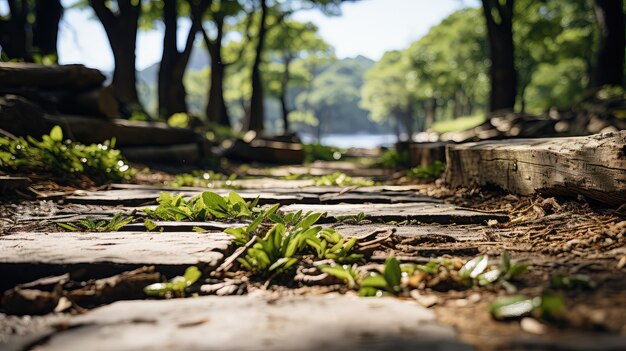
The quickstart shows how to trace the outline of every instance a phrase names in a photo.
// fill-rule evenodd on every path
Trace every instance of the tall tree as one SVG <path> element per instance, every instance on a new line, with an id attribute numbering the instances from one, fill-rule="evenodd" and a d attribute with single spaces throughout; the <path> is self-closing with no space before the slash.
<path id="1" fill-rule="evenodd" d="M 89 0 L 89 3 L 102 24 L 104 28 L 112 50 L 115 64 L 112 83 L 111 84 L 114 96 L 129 110 L 124 113 L 126 117 L 130 117 L 133 111 L 139 111 L 143 112 L 138 96 L 136 81 L 136 43 L 139 17 L 141 12 L 141 0 L 116 0 L 115 11 L 108 0 Z"/>
<path id="2" fill-rule="evenodd" d="M 515 57 L 512 26 L 513 18 L 514 0 L 482 0 L 484 16 L 485 16 L 489 46 L 490 66 L 489 70 L 491 82 L 489 110 L 493 112 L 501 110 L 513 110 L 517 94 L 517 74 L 515 66 Z"/>
<path id="3" fill-rule="evenodd" d="M 248 117 L 244 122 L 244 130 L 263 131 L 265 118 L 264 103 L 264 91 L 263 82 L 260 69 L 265 48 L 265 42 L 268 31 L 280 24 L 287 17 L 297 11 L 307 8 L 317 7 L 327 14 L 339 14 L 339 4 L 345 1 L 355 1 L 353 0 L 320 0 L 280 1 L 276 0 L 271 3 L 267 0 L 258 0 L 260 5 L 260 18 L 256 34 L 257 40 L 255 50 L 255 56 L 252 68 L 251 82 L 252 84 L 252 92 Z M 272 18 L 272 22 L 268 23 L 268 18 Z M 271 9 L 273 16 L 268 16 Z"/>
<path id="4" fill-rule="evenodd" d="M 160 117 L 166 118 L 176 113 L 182 112 L 187 113 L 187 109 L 186 98 L 187 94 L 183 82 L 184 74 L 190 58 L 194 45 L 196 34 L 201 30 L 203 17 L 206 11 L 211 6 L 212 0 L 202 0 L 198 2 L 187 0 L 191 21 L 191 25 L 182 52 L 178 48 L 177 32 L 178 26 L 179 9 L 180 5 L 179 0 L 163 0 L 163 20 L 165 27 L 164 34 L 162 59 L 159 67 L 158 80 L 158 108 Z"/>
<path id="5" fill-rule="evenodd" d="M 317 34 L 318 28 L 310 22 L 303 23 L 285 19 L 276 29 L 271 31 L 268 36 L 268 51 L 270 55 L 269 63 L 265 69 L 268 95 L 279 99 L 284 132 L 288 133 L 290 128 L 289 123 L 289 114 L 293 108 L 294 102 L 289 100 L 288 93 L 290 86 L 303 86 L 307 73 L 302 66 L 294 63 L 299 60 L 325 60 L 333 55 L 333 49 Z"/>
<path id="6" fill-rule="evenodd" d="M 31 10 L 30 5 L 28 0 L 7 0 L 8 3 L 9 15 L 7 19 L 0 18 L 0 45 L 2 48 L 2 59 L 15 59 L 29 62 L 33 62 L 32 47 L 32 26 L 28 20 Z"/>
<path id="7" fill-rule="evenodd" d="M 261 76 L 260 67 L 265 44 L 265 39 L 268 28 L 267 23 L 268 7 L 267 0 L 260 0 L 260 11 L 261 11 L 257 34 L 257 41 L 255 49 L 255 56 L 252 68 L 251 85 L 252 83 L 252 93 L 250 103 L 249 117 L 244 123 L 244 130 L 264 131 L 264 120 L 265 120 L 263 83 Z"/>
<path id="8" fill-rule="evenodd" d="M 252 14 L 246 14 L 243 8 L 237 0 L 221 0 L 218 2 L 214 1 L 209 17 L 212 21 L 215 34 L 212 39 L 203 28 L 202 32 L 205 44 L 211 58 L 210 84 L 206 109 L 206 114 L 209 121 L 224 126 L 231 127 L 230 119 L 224 96 L 224 81 L 226 74 L 226 68 L 240 59 L 246 43 L 242 41 L 243 44 L 238 52 L 237 58 L 230 62 L 225 61 L 223 53 L 224 38 L 226 34 L 226 21 L 228 17 L 235 17 L 239 15 L 245 23 L 247 27 L 241 29 L 241 33 L 243 37 L 247 37 L 250 24 L 252 20 Z"/>
<path id="9" fill-rule="evenodd" d="M 63 14 L 63 7 L 60 0 L 36 0 L 35 5 L 35 21 L 33 25 L 33 45 L 35 53 L 39 55 L 43 58 L 48 58 L 53 60 L 53 62 L 58 62 L 57 44 L 60 20 Z"/>
<path id="10" fill-rule="evenodd" d="M 600 87 L 604 85 L 622 86 L 624 79 L 625 41 L 625 25 L 623 5 L 624 6 L 623 0 L 595 0 L 594 5 L 596 18 L 599 29 L 599 43 L 594 71 L 592 72 L 591 87 Z"/>

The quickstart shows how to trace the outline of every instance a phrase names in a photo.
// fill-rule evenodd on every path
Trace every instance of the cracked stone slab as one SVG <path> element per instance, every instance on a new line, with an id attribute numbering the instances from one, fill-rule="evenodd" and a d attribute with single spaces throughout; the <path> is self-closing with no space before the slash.
<path id="1" fill-rule="evenodd" d="M 456 224 L 483 224 L 489 220 L 496 220 L 499 222 L 505 222 L 509 220 L 508 216 L 503 214 L 484 212 L 468 209 L 446 204 L 418 203 L 386 204 L 347 204 L 325 205 L 314 205 L 300 204 L 281 207 L 280 211 L 284 213 L 296 212 L 300 210 L 304 212 L 313 211 L 327 213 L 326 221 L 337 221 L 347 217 L 355 216 L 362 212 L 368 220 L 387 222 L 394 221 L 414 220 L 425 223 Z"/>
<path id="2" fill-rule="evenodd" d="M 139 266 L 152 265 L 169 268 L 176 272 L 182 271 L 191 264 L 209 270 L 219 265 L 231 248 L 232 236 L 219 232 L 196 233 L 192 232 L 117 232 L 95 233 L 68 232 L 52 233 L 33 233 L 21 232 L 0 237 L 0 274 L 3 278 L 0 282 L 0 290 L 19 283 L 62 272 L 85 269 L 89 272 L 106 272 L 114 274 L 125 269 L 132 269 Z"/>
<path id="3" fill-rule="evenodd" d="M 421 350 L 436 351 L 473 349 L 459 341 L 455 332 L 451 327 L 437 324 L 434 312 L 412 302 L 389 298 L 378 299 L 337 296 L 290 297 L 276 299 L 248 296 L 230 296 L 226 297 L 207 297 L 154 301 L 126 301 L 99 308 L 70 320 L 69 329 L 58 331 L 36 348 L 41 351 L 108 350 L 251 350 L 259 351 L 304 350 Z"/>
<path id="4" fill-rule="evenodd" d="M 157 199 L 162 191 L 158 189 L 113 189 L 115 190 L 95 191 L 79 191 L 74 195 L 66 197 L 64 202 L 74 204 L 99 205 L 116 206 L 114 205 L 133 206 L 151 205 L 157 203 Z M 247 201 L 251 201 L 259 197 L 259 204 L 268 204 L 319 203 L 319 197 L 313 194 L 289 193 L 277 193 L 269 191 L 236 191 Z M 179 189 L 173 189 L 169 192 L 180 194 L 187 198 L 200 194 L 201 191 L 182 191 Z M 222 189 L 204 189 L 203 191 L 211 191 L 223 196 L 234 190 Z"/>
<path id="5" fill-rule="evenodd" d="M 175 264 L 179 265 L 208 264 L 215 264 L 223 257 L 222 253 L 227 251 L 231 243 L 231 236 L 224 233 L 171 232 L 167 233 L 135 232 L 118 232 L 96 233 L 69 232 L 49 233 L 31 233 L 21 232 L 0 237 L 0 264 L 7 263 L 35 263 L 58 264 L 93 263 L 104 262 L 124 264 Z"/>
<path id="6" fill-rule="evenodd" d="M 377 225 L 352 225 L 342 224 L 335 227 L 336 230 L 346 236 L 350 236 L 363 237 L 375 230 L 381 230 L 390 231 L 395 228 L 395 235 L 404 238 L 413 238 L 417 237 L 432 238 L 439 238 L 443 237 L 450 238 L 450 241 L 457 241 L 461 242 L 468 241 L 477 241 L 484 240 L 484 226 L 468 225 L 455 226 L 434 224 L 428 225 L 411 226 Z"/>
<path id="7" fill-rule="evenodd" d="M 424 202 L 439 203 L 441 200 L 419 195 L 410 191 L 389 191 L 379 187 L 379 191 L 373 191 L 369 189 L 354 189 L 342 194 L 340 188 L 290 189 L 262 190 L 242 190 L 236 191 L 247 201 L 251 201 L 259 197 L 259 204 L 271 204 L 278 203 L 283 205 L 296 204 L 343 203 L 391 203 Z M 156 200 L 164 189 L 154 188 L 141 188 L 139 189 L 118 189 L 99 191 L 78 191 L 73 195 L 66 197 L 64 202 L 74 204 L 99 205 L 117 206 L 115 205 L 132 206 L 152 205 L 156 204 Z M 189 198 L 198 194 L 203 190 L 185 190 L 172 188 L 166 191 L 182 195 Z M 204 189 L 204 191 L 211 191 L 221 195 L 226 195 L 233 190 L 223 189 Z"/>

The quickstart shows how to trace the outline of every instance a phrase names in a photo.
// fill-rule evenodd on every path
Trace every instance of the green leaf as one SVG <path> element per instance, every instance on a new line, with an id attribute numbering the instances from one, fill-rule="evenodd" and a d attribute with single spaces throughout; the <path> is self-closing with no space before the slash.
<path id="1" fill-rule="evenodd" d="M 71 223 L 57 223 L 58 226 L 69 231 L 79 231 L 79 228 L 73 224 Z"/>
<path id="2" fill-rule="evenodd" d="M 547 292 L 544 292 L 541 296 L 539 306 L 541 317 L 545 319 L 553 319 L 558 318 L 562 311 L 565 305 L 565 301 L 561 295 Z"/>
<path id="3" fill-rule="evenodd" d="M 475 258 L 467 262 L 459 271 L 459 276 L 464 279 L 469 278 L 475 278 L 483 272 L 487 268 L 488 262 L 488 255 L 483 255 Z"/>
<path id="4" fill-rule="evenodd" d="M 62 130 L 60 126 L 57 125 L 53 127 L 50 132 L 50 137 L 53 141 L 62 142 L 63 140 L 63 134 Z"/>
<path id="5" fill-rule="evenodd" d="M 493 317 L 500 320 L 504 319 L 519 318 L 530 314 L 536 306 L 536 301 L 533 299 L 523 295 L 517 295 L 509 297 L 501 298 L 493 302 L 490 306 L 489 310 Z"/>
<path id="6" fill-rule="evenodd" d="M 386 295 L 387 295 L 384 291 L 373 287 L 361 287 L 359 290 L 359 296 L 364 297 L 382 297 Z"/>
<path id="7" fill-rule="evenodd" d="M 491 284 L 495 282 L 499 279 L 503 272 L 499 269 L 497 268 L 481 274 L 477 277 L 478 279 L 479 285 L 483 286 Z"/>
<path id="8" fill-rule="evenodd" d="M 387 259 L 385 263 L 384 271 L 384 275 L 389 287 L 395 290 L 400 286 L 401 280 L 401 274 L 402 274 L 399 261 L 393 256 Z"/>
<path id="9" fill-rule="evenodd" d="M 507 272 L 510 270 L 511 264 L 510 257 L 508 253 L 509 252 L 505 250 L 502 254 L 501 257 L 501 271 L 503 272 Z"/>
<path id="10" fill-rule="evenodd" d="M 323 215 L 323 213 L 312 213 L 300 221 L 296 226 L 296 228 L 298 228 L 305 229 L 316 223 Z"/>
<path id="11" fill-rule="evenodd" d="M 240 203 L 247 207 L 246 202 L 240 195 L 235 192 L 233 192 L 231 191 L 228 196 L 228 198 L 231 204 L 232 204 Z"/>
<path id="12" fill-rule="evenodd" d="M 361 287 L 369 287 L 381 289 L 386 289 L 388 288 L 388 284 L 384 276 L 377 273 L 371 273 L 371 274 L 363 279 L 361 283 Z"/>
<path id="13" fill-rule="evenodd" d="M 187 286 L 191 285 L 197 281 L 202 275 L 202 274 L 198 268 L 194 266 L 187 268 L 184 274 L 184 277 L 186 281 Z"/>
<path id="14" fill-rule="evenodd" d="M 593 289 L 597 286 L 595 282 L 590 278 L 586 275 L 580 274 L 557 274 L 552 277 L 551 282 L 551 286 L 556 289 L 575 290 Z"/>

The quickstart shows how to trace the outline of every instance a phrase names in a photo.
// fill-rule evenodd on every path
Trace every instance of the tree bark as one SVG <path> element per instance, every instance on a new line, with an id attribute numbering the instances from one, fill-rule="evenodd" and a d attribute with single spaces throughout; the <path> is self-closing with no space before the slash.
<path id="1" fill-rule="evenodd" d="M 210 84 L 208 102 L 206 108 L 206 112 L 208 120 L 223 126 L 230 127 L 231 125 L 224 97 L 224 83 L 226 64 L 223 60 L 222 53 L 222 46 L 224 31 L 224 17 L 217 16 L 215 19 L 216 32 L 216 36 L 214 40 L 210 39 L 207 34 L 203 31 L 204 40 L 209 52 L 211 59 L 211 69 Z"/>
<path id="2" fill-rule="evenodd" d="M 290 77 L 290 65 L 292 61 L 292 57 L 285 53 L 284 60 L 284 69 L 283 74 L 281 78 L 281 90 L 279 96 L 281 107 L 281 111 L 283 122 L 284 133 L 286 134 L 289 133 L 289 129 L 290 129 L 288 116 L 290 111 L 287 105 L 287 97 L 288 85 Z"/>
<path id="3" fill-rule="evenodd" d="M 196 5 L 190 1 L 192 24 L 188 34 L 183 52 L 178 51 L 177 31 L 178 9 L 178 0 L 164 0 L 163 19 L 165 26 L 162 60 L 159 69 L 158 95 L 159 109 L 159 117 L 166 118 L 176 113 L 188 113 L 186 101 L 187 93 L 183 81 L 185 71 L 189 61 L 195 40 L 196 35 L 201 28 L 201 23 L 204 13 L 211 3 L 211 0 L 205 0 Z"/>
<path id="4" fill-rule="evenodd" d="M 258 40 L 255 52 L 255 57 L 252 69 L 252 93 L 250 105 L 250 115 L 244 128 L 245 130 L 264 131 L 264 96 L 262 80 L 260 69 L 264 47 L 267 28 L 266 22 L 267 12 L 267 4 L 266 0 L 260 0 L 261 6 L 261 16 L 258 33 Z"/>
<path id="5" fill-rule="evenodd" d="M 0 45 L 2 48 L 2 55 L 12 60 L 19 60 L 29 62 L 33 62 L 32 49 L 32 27 L 27 20 L 28 15 L 30 11 L 28 1 L 7 0 L 10 16 L 7 20 L 0 20 Z"/>
<path id="6" fill-rule="evenodd" d="M 591 87 L 600 87 L 605 85 L 620 86 L 623 84 L 625 53 L 625 22 L 623 8 L 623 0 L 595 0 L 594 5 L 595 14 L 599 29 L 600 39 L 595 66 L 590 83 Z"/>
<path id="7" fill-rule="evenodd" d="M 113 53 L 115 66 L 111 85 L 116 98 L 127 107 L 128 111 L 124 111 L 124 117 L 130 117 L 133 111 L 139 110 L 143 112 L 138 96 L 136 82 L 136 54 L 135 56 L 138 21 L 141 10 L 141 2 L 134 3 L 132 0 L 118 0 L 117 2 L 119 9 L 118 13 L 113 13 L 106 5 L 106 0 L 89 0 L 91 6 L 104 27 L 108 39 Z"/>
<path id="8" fill-rule="evenodd" d="M 489 111 L 492 112 L 503 110 L 512 110 L 515 106 L 517 83 L 517 73 L 515 68 L 513 35 L 512 28 L 513 10 L 514 0 L 505 0 L 504 4 L 499 0 L 482 0 L 484 14 L 486 20 L 489 45 L 489 49 L 491 65 L 489 70 L 491 83 L 490 96 Z"/>
<path id="9" fill-rule="evenodd" d="M 33 46 L 35 51 L 43 57 L 54 55 L 54 63 L 58 62 L 57 44 L 59 28 L 59 24 L 63 13 L 63 7 L 60 0 L 37 0 L 35 3 L 35 22 L 33 28 Z"/>

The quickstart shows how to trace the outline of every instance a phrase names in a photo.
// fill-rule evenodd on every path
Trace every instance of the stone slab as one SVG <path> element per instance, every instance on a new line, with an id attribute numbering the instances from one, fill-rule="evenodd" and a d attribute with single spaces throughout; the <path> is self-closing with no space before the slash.
<path id="1" fill-rule="evenodd" d="M 186 232 L 171 232 L 167 233 L 151 232 L 116 232 L 94 233 L 70 232 L 48 233 L 33 233 L 21 232 L 0 237 L 0 264 L 15 263 L 73 264 L 80 263 L 96 263 L 101 262 L 125 264 L 139 264 L 143 265 L 160 264 L 186 265 L 203 264 L 215 265 L 229 248 L 231 241 L 231 236 L 224 233 L 208 232 L 204 233 Z"/>
<path id="2" fill-rule="evenodd" d="M 224 255 L 229 253 L 231 248 L 231 236 L 224 233 L 208 232 L 204 233 L 186 232 L 118 232 L 96 233 L 67 232 L 53 233 L 29 233 L 24 232 L 0 236 L 0 277 L 0 292 L 17 284 L 30 281 L 49 275 L 61 274 L 67 272 L 83 271 L 91 276 L 103 276 L 116 274 L 122 271 L 149 265 L 160 267 L 162 272 L 179 274 L 188 266 L 195 265 L 204 270 L 212 270 L 224 259 Z"/>
<path id="3" fill-rule="evenodd" d="M 161 192 L 160 190 L 138 190 L 114 189 L 116 190 L 96 191 L 92 192 L 82 191 L 74 195 L 65 198 L 65 202 L 76 204 L 99 205 L 116 206 L 114 205 L 132 206 L 136 206 L 156 204 L 156 200 Z M 303 194 L 291 194 L 277 193 L 265 191 L 253 191 L 249 192 L 241 191 L 236 191 L 247 201 L 251 201 L 259 197 L 259 204 L 271 204 L 278 203 L 282 204 L 305 203 L 319 203 L 319 199 L 317 195 Z M 182 194 L 188 198 L 198 194 L 202 191 L 184 191 L 173 189 L 171 193 Z M 211 191 L 221 195 L 226 195 L 233 190 L 225 189 L 204 189 L 204 191 Z"/>
<path id="4" fill-rule="evenodd" d="M 385 222 L 394 221 L 414 220 L 426 223 L 454 224 L 483 224 L 489 220 L 496 220 L 500 222 L 505 222 L 509 220 L 508 216 L 502 214 L 481 212 L 445 204 L 417 203 L 408 203 L 404 204 L 348 204 L 326 205 L 291 205 L 283 207 L 279 210 L 285 213 L 301 211 L 306 212 L 311 211 L 322 212 L 326 212 L 327 216 L 321 220 L 329 222 L 337 221 L 347 217 L 354 216 L 362 212 L 366 215 L 366 219 Z"/>
<path id="5" fill-rule="evenodd" d="M 478 241 L 485 238 L 483 234 L 484 230 L 484 226 L 468 225 L 453 226 L 447 225 L 427 225 L 427 224 L 415 226 L 373 225 L 352 225 L 341 224 L 334 228 L 345 236 L 350 236 L 363 237 L 375 230 L 385 230 L 390 231 L 395 228 L 395 235 L 404 238 L 422 237 L 426 238 L 430 237 L 434 238 L 449 237 L 453 241 Z"/>
<path id="6" fill-rule="evenodd" d="M 241 350 L 269 351 L 292 350 L 421 350 L 436 351 L 473 349 L 459 341 L 453 328 L 436 324 L 434 312 L 412 302 L 388 298 L 362 298 L 342 296 L 319 296 L 270 299 L 248 296 L 231 296 L 227 297 L 206 297 L 157 301 L 132 301 L 118 302 L 94 310 L 71 320 L 69 328 L 55 333 L 46 341 L 36 348 L 41 351 L 104 350 Z"/>

